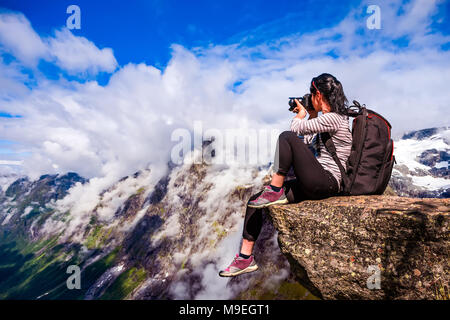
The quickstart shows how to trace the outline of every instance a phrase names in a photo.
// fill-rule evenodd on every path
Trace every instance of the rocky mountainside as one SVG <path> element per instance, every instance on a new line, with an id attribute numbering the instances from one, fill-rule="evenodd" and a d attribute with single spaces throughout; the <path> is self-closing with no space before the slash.
<path id="1" fill-rule="evenodd" d="M 316 299 L 313 295 L 296 281 L 289 270 L 289 264 L 278 248 L 275 230 L 266 216 L 260 242 L 255 246 L 255 253 L 261 262 L 259 272 L 232 279 L 218 277 L 218 271 L 230 263 L 239 247 L 246 199 L 260 188 L 267 168 L 221 168 L 204 165 L 188 164 L 170 168 L 169 174 L 153 183 L 151 170 L 141 171 L 122 179 L 103 191 L 96 197 L 89 193 L 91 183 L 75 174 L 44 176 L 33 182 L 23 177 L 12 183 L 2 195 L 0 217 L 0 298 L 5 299 L 231 299 Z M 68 290 L 66 286 L 68 275 L 66 271 L 69 264 L 81 267 L 81 289 Z M 68 201 L 80 192 L 81 198 L 96 204 L 91 208 L 85 203 Z"/>
<path id="2" fill-rule="evenodd" d="M 356 197 L 334 197 L 321 201 L 305 201 L 300 204 L 280 205 L 270 207 L 270 215 L 278 232 L 278 240 L 282 252 L 288 259 L 300 282 L 317 295 L 325 299 L 449 299 L 450 267 L 449 261 L 450 247 L 450 199 L 427 199 L 386 196 L 358 196 Z M 373 272 L 378 272 L 378 281 L 373 276 Z"/>
<path id="3" fill-rule="evenodd" d="M 220 278 L 216 275 L 220 269 L 229 264 L 239 248 L 246 202 L 250 195 L 260 190 L 263 184 L 269 183 L 270 167 L 214 166 L 203 164 L 186 164 L 177 166 L 170 165 L 167 173 L 162 175 L 148 168 L 106 184 L 97 178 L 87 180 L 74 173 L 62 175 L 45 175 L 34 181 L 24 177 L 4 177 L 0 194 L 0 299 L 235 299 L 315 299 L 322 294 L 298 283 L 287 259 L 280 251 L 277 240 L 277 232 L 265 214 L 263 230 L 254 250 L 260 271 L 231 279 Z M 421 196 L 448 197 L 448 168 L 442 163 L 448 160 L 448 128 L 417 131 L 396 142 L 397 161 L 388 192 L 405 196 Z M 68 275 L 66 271 L 69 264 L 81 267 L 81 289 L 68 290 L 66 286 Z M 428 178 L 433 184 L 421 183 Z"/>

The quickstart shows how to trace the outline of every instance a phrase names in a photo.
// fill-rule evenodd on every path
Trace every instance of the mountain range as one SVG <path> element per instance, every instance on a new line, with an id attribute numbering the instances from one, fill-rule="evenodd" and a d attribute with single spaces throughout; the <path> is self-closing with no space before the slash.
<path id="1" fill-rule="evenodd" d="M 217 277 L 218 270 L 229 264 L 239 248 L 247 199 L 266 183 L 270 167 L 214 166 L 203 164 L 185 164 L 176 166 L 169 163 L 167 174 L 155 180 L 155 173 L 148 169 L 124 177 L 99 192 L 94 188 L 96 181 L 86 179 L 73 172 L 64 174 L 44 175 L 33 181 L 27 177 L 11 174 L 0 177 L 0 299 L 316 299 L 316 297 L 298 283 L 290 271 L 289 263 L 279 250 L 276 232 L 267 217 L 263 215 L 263 230 L 253 251 L 260 267 L 258 272 L 230 279 Z M 450 139 L 450 127 L 419 130 L 407 133 L 394 143 L 396 161 L 389 186 L 397 195 L 408 197 L 431 197 L 448 198 L 450 193 L 449 165 Z M 81 289 L 68 289 L 66 282 L 69 275 L 66 271 L 71 264 L 81 268 Z"/>

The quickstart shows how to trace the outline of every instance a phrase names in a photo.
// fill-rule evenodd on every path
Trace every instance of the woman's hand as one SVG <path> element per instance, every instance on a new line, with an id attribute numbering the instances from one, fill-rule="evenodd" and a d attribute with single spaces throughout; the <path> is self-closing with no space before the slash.
<path id="1" fill-rule="evenodd" d="M 294 100 L 297 105 L 293 110 L 294 113 L 297 113 L 296 118 L 298 118 L 302 119 L 306 117 L 306 114 L 309 114 L 309 119 L 316 118 L 318 115 L 317 111 L 315 109 L 307 110 L 304 107 L 297 99 L 294 99 Z"/>
<path id="2" fill-rule="evenodd" d="M 295 102 L 297 106 L 294 108 L 293 112 L 298 114 L 294 117 L 302 119 L 306 117 L 307 111 L 301 103 L 296 99 L 294 99 Z"/>

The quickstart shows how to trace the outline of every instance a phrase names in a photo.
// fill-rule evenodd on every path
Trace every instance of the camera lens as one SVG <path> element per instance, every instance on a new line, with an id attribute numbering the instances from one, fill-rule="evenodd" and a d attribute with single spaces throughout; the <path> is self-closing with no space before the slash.
<path id="1" fill-rule="evenodd" d="M 313 110 L 314 109 L 312 104 L 311 95 L 312 94 L 305 94 L 303 97 L 302 104 L 305 108 L 305 109 L 309 110 Z"/>
<path id="2" fill-rule="evenodd" d="M 293 111 L 296 106 L 296 104 L 294 100 L 292 99 L 290 99 L 288 103 L 290 107 L 289 110 L 289 111 Z"/>

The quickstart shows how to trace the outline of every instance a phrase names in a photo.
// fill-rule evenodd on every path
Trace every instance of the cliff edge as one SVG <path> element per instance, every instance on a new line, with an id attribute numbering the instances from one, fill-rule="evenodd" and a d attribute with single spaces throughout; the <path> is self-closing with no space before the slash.
<path id="1" fill-rule="evenodd" d="M 314 294 L 325 299 L 450 299 L 449 282 L 450 278 L 449 257 L 449 223 L 450 199 L 416 198 L 408 198 L 393 196 L 354 196 L 350 197 L 334 197 L 317 201 L 310 200 L 295 204 L 271 206 L 268 211 L 274 226 L 278 231 L 278 242 L 282 253 L 286 256 L 297 279 Z"/>

